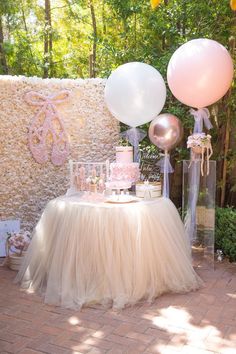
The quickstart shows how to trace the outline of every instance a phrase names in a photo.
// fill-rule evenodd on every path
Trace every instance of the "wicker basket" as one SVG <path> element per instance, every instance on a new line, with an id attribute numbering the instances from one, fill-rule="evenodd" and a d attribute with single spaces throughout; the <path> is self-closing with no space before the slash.
<path id="1" fill-rule="evenodd" d="M 24 255 L 13 254 L 8 256 L 8 265 L 11 270 L 19 271 L 17 270 L 19 270 L 24 259 Z"/>
<path id="2" fill-rule="evenodd" d="M 18 271 L 20 268 L 25 256 L 26 252 L 27 251 L 23 251 L 21 254 L 15 253 L 10 253 L 10 246 L 7 240 L 6 245 L 6 252 L 7 260 L 6 262 L 8 266 L 11 270 Z"/>
<path id="3" fill-rule="evenodd" d="M 200 146 L 194 146 L 196 147 L 192 147 L 192 151 L 196 154 L 202 154 L 202 147 Z"/>

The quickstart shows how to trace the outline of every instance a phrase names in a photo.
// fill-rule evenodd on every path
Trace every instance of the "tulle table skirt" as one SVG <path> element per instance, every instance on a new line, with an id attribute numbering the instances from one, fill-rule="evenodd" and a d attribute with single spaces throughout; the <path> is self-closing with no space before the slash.
<path id="1" fill-rule="evenodd" d="M 143 201 L 135 203 L 123 204 L 94 203 L 82 201 L 76 197 L 60 197 L 48 203 L 35 229 L 34 236 L 16 280 L 25 288 L 34 291 L 40 291 L 43 295 L 46 303 L 72 308 L 80 308 L 83 304 L 96 303 L 110 303 L 117 308 L 121 308 L 128 304 L 132 304 L 144 299 L 151 300 L 165 292 L 186 292 L 197 289 L 202 282 L 193 269 L 191 261 L 190 247 L 179 215 L 175 207 L 169 199 L 161 198 L 151 201 Z"/>

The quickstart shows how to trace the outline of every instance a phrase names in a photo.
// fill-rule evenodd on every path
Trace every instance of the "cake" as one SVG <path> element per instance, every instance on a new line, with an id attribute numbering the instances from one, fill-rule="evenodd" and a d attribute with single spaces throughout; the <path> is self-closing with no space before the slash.
<path id="1" fill-rule="evenodd" d="M 110 164 L 110 176 L 108 184 L 107 182 L 107 187 L 113 189 L 126 189 L 130 188 L 133 183 L 139 180 L 140 174 L 139 167 L 139 163 L 133 163 L 133 147 L 129 146 L 117 146 L 116 149 L 116 162 Z"/>
<path id="2" fill-rule="evenodd" d="M 131 146 L 120 146 L 116 147 L 116 163 L 133 163 L 133 147 Z"/>
<path id="3" fill-rule="evenodd" d="M 137 163 L 111 163 L 110 166 L 110 177 L 111 181 L 128 181 L 132 183 L 136 182 L 139 178 L 140 174 L 139 168 L 139 164 Z"/>
<path id="4" fill-rule="evenodd" d="M 137 183 L 136 186 L 136 196 L 140 198 L 150 199 L 155 198 L 161 197 L 161 182 L 154 182 L 149 184 L 148 180 L 143 183 Z"/>
<path id="5" fill-rule="evenodd" d="M 110 164 L 110 180 L 113 181 L 128 181 L 132 183 L 136 182 L 139 178 L 140 174 L 139 167 L 139 163 L 134 163 L 133 160 L 133 147 L 127 146 L 119 146 L 117 147 L 116 148 L 116 162 Z"/>

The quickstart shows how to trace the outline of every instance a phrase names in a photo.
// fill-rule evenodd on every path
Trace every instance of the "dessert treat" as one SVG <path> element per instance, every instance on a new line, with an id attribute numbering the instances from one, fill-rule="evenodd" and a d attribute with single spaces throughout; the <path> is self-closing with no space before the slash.
<path id="1" fill-rule="evenodd" d="M 154 182 L 150 184 L 148 183 L 150 182 L 146 181 L 143 183 L 137 183 L 136 186 L 136 196 L 140 198 L 149 199 L 161 197 L 161 182 Z"/>
<path id="2" fill-rule="evenodd" d="M 116 147 L 116 163 L 133 163 L 133 147 L 131 146 L 120 146 Z"/>
<path id="3" fill-rule="evenodd" d="M 140 174 L 139 168 L 139 164 L 137 163 L 111 163 L 110 166 L 110 180 L 114 182 L 115 181 L 128 181 L 132 183 L 136 182 L 139 178 Z"/>
<path id="4" fill-rule="evenodd" d="M 107 189 L 115 190 L 119 190 L 123 189 L 125 190 L 131 187 L 132 183 L 136 182 L 140 178 L 139 164 L 133 162 L 133 147 L 129 146 L 117 146 L 116 149 L 116 162 L 110 164 L 110 175 L 109 180 L 106 184 Z"/>
<path id="5" fill-rule="evenodd" d="M 133 162 L 133 147 L 127 146 L 118 146 L 120 147 L 116 147 L 116 162 L 110 164 L 110 181 L 114 182 L 117 181 L 124 181 L 132 183 L 136 182 L 139 178 L 140 174 L 139 168 L 139 164 Z"/>

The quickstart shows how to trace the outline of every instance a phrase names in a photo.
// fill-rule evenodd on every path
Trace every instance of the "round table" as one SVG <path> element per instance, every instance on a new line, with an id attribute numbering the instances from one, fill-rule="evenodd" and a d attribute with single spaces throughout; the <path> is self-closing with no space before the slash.
<path id="1" fill-rule="evenodd" d="M 191 259 L 190 246 L 177 210 L 171 201 L 165 198 L 159 198 L 154 200 L 120 204 L 112 204 L 104 202 L 87 202 L 82 200 L 77 196 L 68 197 L 64 196 L 53 200 L 48 203 L 34 231 L 34 236 L 16 280 L 29 290 L 39 290 L 43 292 L 46 303 L 73 308 L 80 308 L 83 304 L 96 303 L 110 303 L 117 308 L 121 308 L 128 304 L 133 304 L 141 300 L 146 299 L 150 301 L 164 292 L 185 292 L 196 289 L 200 286 L 201 281 L 193 269 Z"/>

